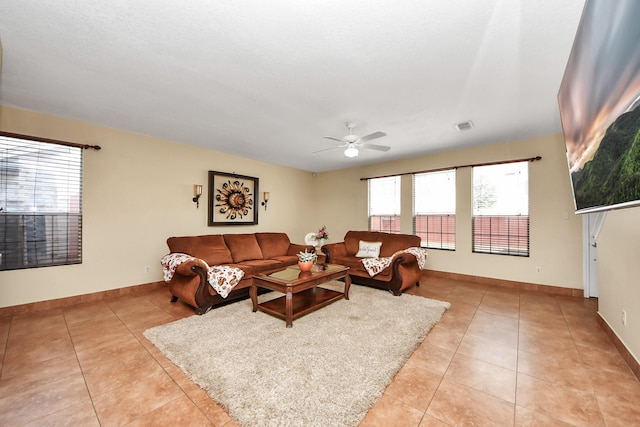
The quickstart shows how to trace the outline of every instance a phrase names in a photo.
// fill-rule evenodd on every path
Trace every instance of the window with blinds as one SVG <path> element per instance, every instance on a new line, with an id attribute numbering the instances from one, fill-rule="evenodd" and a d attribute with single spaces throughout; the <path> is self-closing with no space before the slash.
<path id="1" fill-rule="evenodd" d="M 494 165 L 473 167 L 473 207 L 472 228 L 473 252 L 519 256 L 529 256 L 529 204 L 528 161 Z"/>
<path id="2" fill-rule="evenodd" d="M 413 174 L 413 210 L 414 233 L 422 238 L 422 247 L 438 249 L 455 250 L 456 246 L 455 234 L 456 230 L 456 169 L 451 170 Z"/>
<path id="3" fill-rule="evenodd" d="M 368 180 L 369 192 L 369 230 L 396 233 L 400 233 L 401 186 L 401 176 L 395 176 L 393 177 L 376 178 Z"/>
<path id="4" fill-rule="evenodd" d="M 0 136 L 0 270 L 9 270 L 82 263 L 82 148 L 8 137 Z"/>

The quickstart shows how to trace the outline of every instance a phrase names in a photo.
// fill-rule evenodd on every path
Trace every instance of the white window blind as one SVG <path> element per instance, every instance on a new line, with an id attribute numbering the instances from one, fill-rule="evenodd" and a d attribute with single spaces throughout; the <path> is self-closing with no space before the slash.
<path id="1" fill-rule="evenodd" d="M 392 177 L 376 178 L 368 180 L 369 190 L 369 229 L 372 231 L 380 231 L 396 233 L 400 232 L 401 187 L 401 176 L 394 176 Z"/>
<path id="2" fill-rule="evenodd" d="M 82 245 L 82 148 L 0 136 L 0 270 L 7 270 L 81 263 Z"/>
<path id="3" fill-rule="evenodd" d="M 473 217 L 472 221 L 473 245 L 473 252 L 523 256 L 529 256 L 529 203 L 528 162 L 524 161 L 496 165 L 473 167 Z"/>
<path id="4" fill-rule="evenodd" d="M 456 170 L 451 170 L 414 174 L 413 196 L 414 216 L 414 234 L 420 236 L 424 247 L 439 249 L 455 250 L 456 216 Z"/>

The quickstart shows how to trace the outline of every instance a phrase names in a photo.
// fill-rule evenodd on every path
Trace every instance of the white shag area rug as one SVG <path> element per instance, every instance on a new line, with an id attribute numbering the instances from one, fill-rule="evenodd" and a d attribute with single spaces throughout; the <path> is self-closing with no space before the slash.
<path id="1" fill-rule="evenodd" d="M 293 328 L 286 328 L 283 320 L 261 312 L 252 313 L 251 300 L 245 300 L 214 309 L 202 316 L 194 316 L 146 330 L 143 334 L 229 413 L 241 426 L 357 426 L 382 394 L 397 372 L 449 307 L 449 303 L 406 294 L 396 297 L 386 291 L 354 285 L 350 289 L 350 300 L 340 300 L 293 321 Z M 261 296 L 262 300 L 282 295 L 272 292 Z M 344 284 L 335 282 L 325 286 L 342 288 Z"/>

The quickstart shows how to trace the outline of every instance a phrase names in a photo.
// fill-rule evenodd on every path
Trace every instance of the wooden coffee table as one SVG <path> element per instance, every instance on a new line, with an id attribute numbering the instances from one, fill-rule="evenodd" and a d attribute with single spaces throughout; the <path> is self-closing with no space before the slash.
<path id="1" fill-rule="evenodd" d="M 286 321 L 286 327 L 292 327 L 292 321 L 342 298 L 349 300 L 348 296 L 351 280 L 348 274 L 349 267 L 333 264 L 327 264 L 324 269 L 315 265 L 310 272 L 301 272 L 297 266 L 290 266 L 283 270 L 269 274 L 260 274 L 253 276 L 253 283 L 250 289 L 250 294 L 253 306 L 253 312 L 261 311 L 282 319 Z M 257 287 L 265 288 L 285 294 L 284 296 L 264 302 L 259 304 L 257 300 Z M 319 287 L 317 286 L 339 278 L 344 278 L 344 293 Z"/>

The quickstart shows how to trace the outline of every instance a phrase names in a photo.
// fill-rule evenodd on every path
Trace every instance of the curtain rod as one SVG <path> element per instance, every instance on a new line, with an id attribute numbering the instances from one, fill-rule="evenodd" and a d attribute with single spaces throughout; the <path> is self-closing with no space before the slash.
<path id="1" fill-rule="evenodd" d="M 47 143 L 51 143 L 65 146 L 69 146 L 78 148 L 87 149 L 101 150 L 101 147 L 97 145 L 82 144 L 64 141 L 41 137 L 27 135 L 0 131 L 0 136 L 11 137 L 11 138 L 32 140 L 35 141 Z"/>
<path id="2" fill-rule="evenodd" d="M 436 172 L 454 169 L 469 167 L 474 167 L 494 165 L 505 164 L 526 161 L 532 162 L 541 160 L 542 158 L 540 155 L 535 157 L 491 162 L 470 164 L 447 167 L 416 171 L 393 174 L 378 176 L 360 178 L 361 181 L 365 181 L 371 179 L 384 178 L 405 175 L 419 174 L 421 173 Z"/>

